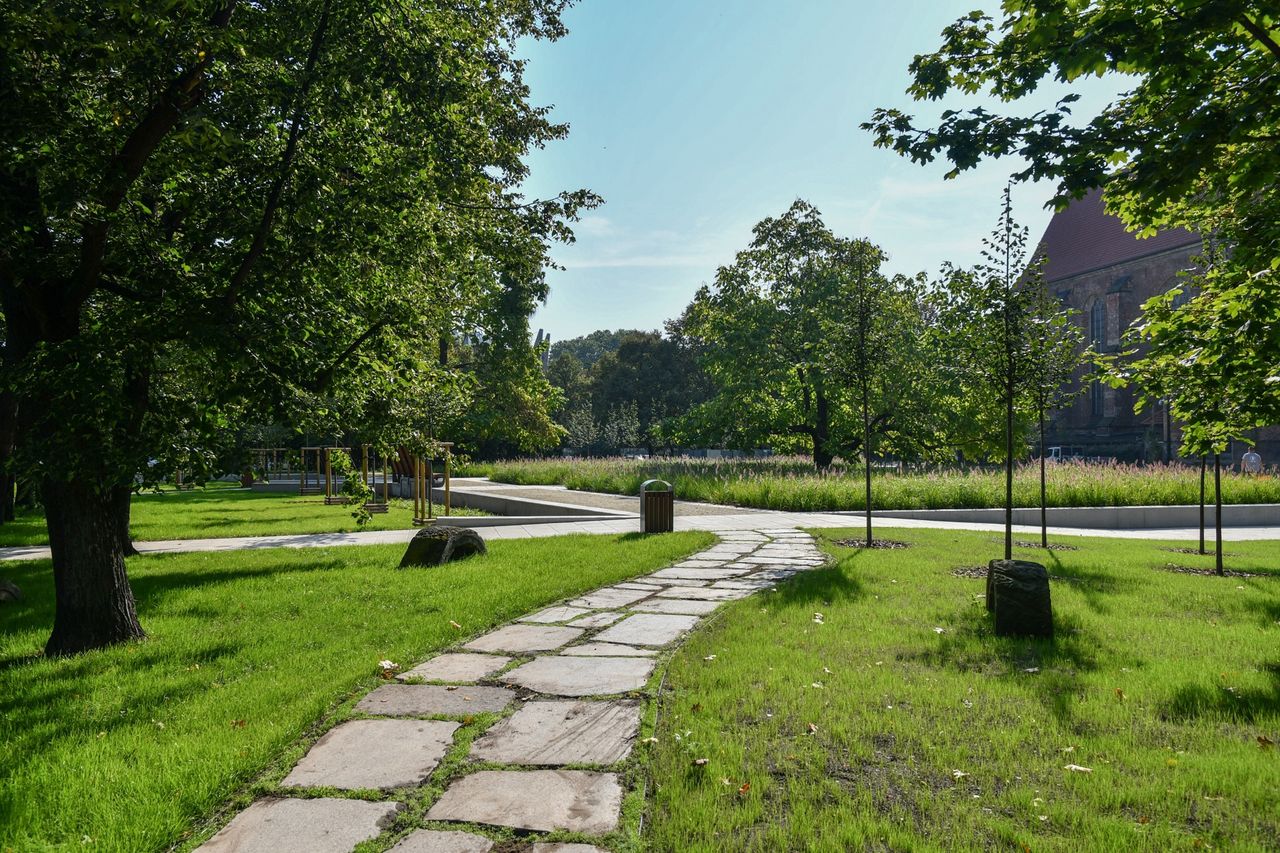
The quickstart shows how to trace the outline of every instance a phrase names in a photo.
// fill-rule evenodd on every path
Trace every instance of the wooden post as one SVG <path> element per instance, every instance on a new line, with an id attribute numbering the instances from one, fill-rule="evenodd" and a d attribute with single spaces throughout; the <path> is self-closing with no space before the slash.
<path id="1" fill-rule="evenodd" d="M 327 505 L 332 502 L 332 474 L 330 448 L 325 447 L 322 452 L 323 456 L 325 487 L 325 501 Z"/>

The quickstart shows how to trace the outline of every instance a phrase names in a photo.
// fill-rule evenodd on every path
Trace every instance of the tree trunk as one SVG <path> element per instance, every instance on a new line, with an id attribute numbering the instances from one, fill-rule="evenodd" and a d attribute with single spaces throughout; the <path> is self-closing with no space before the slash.
<path id="1" fill-rule="evenodd" d="M 1199 552 L 1202 556 L 1206 553 L 1205 546 L 1205 487 L 1207 458 L 1202 454 L 1199 487 Z"/>
<path id="2" fill-rule="evenodd" d="M 1221 478 L 1220 453 L 1215 453 L 1214 458 L 1215 513 L 1215 543 L 1216 547 L 1215 558 L 1215 567 L 1216 575 L 1224 576 L 1223 557 L 1222 519 Z"/>
<path id="3" fill-rule="evenodd" d="M 0 393 L 0 524 L 15 520 L 15 497 L 16 479 L 13 474 L 9 473 L 7 467 L 16 448 L 17 422 L 17 399 L 11 392 Z"/>
<path id="4" fill-rule="evenodd" d="M 829 404 L 825 394 L 819 389 L 815 395 L 815 422 L 813 434 L 813 458 L 815 466 L 819 471 L 825 471 L 830 468 L 833 461 L 833 455 L 830 450 L 830 417 Z"/>
<path id="5" fill-rule="evenodd" d="M 125 557 L 136 556 L 140 554 L 133 544 L 130 532 L 130 522 L 132 490 L 128 485 L 114 488 L 112 498 L 117 515 L 117 528 L 122 552 Z"/>
<path id="6" fill-rule="evenodd" d="M 1048 549 L 1047 534 L 1046 468 L 1045 457 L 1045 417 L 1043 407 L 1039 412 L 1040 480 L 1040 511 L 1042 534 L 1042 548 Z"/>
<path id="7" fill-rule="evenodd" d="M 866 547 L 873 548 L 872 507 L 872 493 L 871 458 L 872 452 L 869 407 L 869 393 L 864 375 L 862 386 L 863 453 L 864 457 L 865 505 Z"/>
<path id="8" fill-rule="evenodd" d="M 1014 461 L 1013 457 L 1014 435 L 1014 399 L 1013 388 L 1006 388 L 1006 409 L 1005 442 L 1006 457 L 1005 464 L 1005 535 L 1004 560 L 1012 559 L 1012 541 L 1013 473 Z"/>
<path id="9" fill-rule="evenodd" d="M 42 488 L 51 550 L 56 596 L 56 608 L 53 629 L 45 648 L 46 656 L 66 656 L 142 637 L 144 633 L 138 621 L 133 594 L 128 583 L 120 537 L 121 501 L 128 491 L 117 487 L 99 491 L 83 480 L 63 481 L 46 477 Z"/>

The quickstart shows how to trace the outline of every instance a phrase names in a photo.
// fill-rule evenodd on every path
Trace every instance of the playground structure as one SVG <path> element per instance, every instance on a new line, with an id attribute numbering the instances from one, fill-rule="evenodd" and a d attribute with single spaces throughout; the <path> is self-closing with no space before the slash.
<path id="1" fill-rule="evenodd" d="M 412 482 L 412 495 L 414 503 L 413 524 L 419 526 L 433 523 L 435 515 L 432 494 L 438 470 L 444 491 L 443 516 L 449 516 L 451 512 L 451 453 L 453 442 L 440 442 L 436 444 L 444 454 L 440 457 L 424 457 L 408 453 L 403 447 L 399 450 L 397 463 L 393 466 L 397 475 L 410 478 Z"/>
<path id="2" fill-rule="evenodd" d="M 265 482 L 253 488 L 274 491 L 292 489 L 295 481 L 299 497 L 323 497 L 327 505 L 344 505 L 349 499 L 340 493 L 342 476 L 334 471 L 333 452 L 340 451 L 350 455 L 364 481 L 373 490 L 373 498 L 364 505 L 371 514 L 388 512 L 391 496 L 413 499 L 413 524 L 418 525 L 432 524 L 437 515 L 450 516 L 452 507 L 452 442 L 438 442 L 439 455 L 428 457 L 411 453 L 402 447 L 391 453 L 380 452 L 372 445 L 360 445 L 358 459 L 351 447 L 318 445 L 299 448 L 254 448 L 250 452 L 258 464 L 256 470 L 264 475 Z M 434 488 L 443 488 L 443 501 L 437 501 L 432 493 Z"/>

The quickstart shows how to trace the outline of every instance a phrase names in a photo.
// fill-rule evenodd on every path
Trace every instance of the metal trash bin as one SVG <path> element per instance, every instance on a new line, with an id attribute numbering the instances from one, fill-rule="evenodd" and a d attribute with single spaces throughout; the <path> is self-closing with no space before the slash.
<path id="1" fill-rule="evenodd" d="M 672 485 L 668 482 L 652 478 L 642 483 L 640 491 L 640 512 L 642 533 L 659 533 L 672 532 L 674 525 L 674 493 Z"/>

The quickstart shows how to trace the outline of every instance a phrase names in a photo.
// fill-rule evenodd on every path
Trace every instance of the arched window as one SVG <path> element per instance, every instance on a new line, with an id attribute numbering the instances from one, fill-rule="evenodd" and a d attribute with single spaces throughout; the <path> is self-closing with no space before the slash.
<path id="1" fill-rule="evenodd" d="M 1095 343 L 1105 342 L 1106 312 L 1105 302 L 1101 299 L 1093 301 L 1089 316 L 1089 336 L 1091 341 Z"/>
<path id="2" fill-rule="evenodd" d="M 1104 386 L 1100 381 L 1095 380 L 1091 383 L 1090 394 L 1091 413 L 1095 416 L 1102 416 L 1104 413 Z"/>

